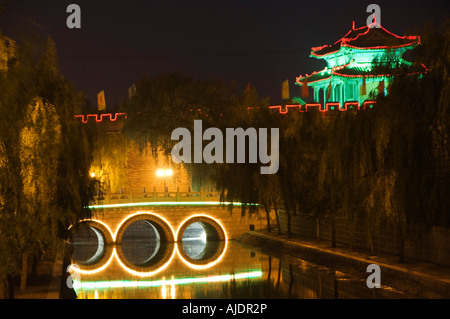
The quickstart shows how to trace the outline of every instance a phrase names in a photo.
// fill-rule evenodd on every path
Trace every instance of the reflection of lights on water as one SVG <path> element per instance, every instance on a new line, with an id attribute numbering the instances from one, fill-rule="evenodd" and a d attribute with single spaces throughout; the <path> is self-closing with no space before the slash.
<path id="1" fill-rule="evenodd" d="M 111 262 L 116 254 L 116 248 L 114 247 L 112 251 L 112 253 L 108 261 L 102 266 L 96 269 L 90 270 L 86 270 L 80 269 L 80 267 L 79 265 L 75 265 L 73 264 L 69 266 L 69 270 L 77 273 L 88 274 L 92 274 L 97 273 L 105 269 Z"/>
<path id="2" fill-rule="evenodd" d="M 174 299 L 175 299 L 175 286 L 173 283 L 171 287 L 171 298 Z M 172 284 L 173 282 L 174 280 L 174 276 L 172 276 Z"/>
<path id="3" fill-rule="evenodd" d="M 225 229 L 219 220 L 211 216 L 207 215 L 199 214 L 195 214 L 197 215 L 192 215 L 187 218 L 183 221 L 182 221 L 180 225 L 184 225 L 188 220 L 193 219 L 197 217 L 204 217 L 208 218 L 212 220 L 218 224 L 222 230 L 224 235 L 224 241 L 225 245 L 223 250 L 220 256 L 215 260 L 207 264 L 203 265 L 199 265 L 193 264 L 187 261 L 182 255 L 178 249 L 177 251 L 178 255 L 184 264 L 193 269 L 199 270 L 200 269 L 206 269 L 211 267 L 217 264 L 221 261 L 225 254 L 227 249 L 228 241 L 228 235 Z M 175 238 L 179 238 L 179 235 L 180 227 L 175 234 Z M 205 239 L 206 242 L 206 233 L 204 233 Z"/>
<path id="4" fill-rule="evenodd" d="M 176 253 L 177 249 L 177 245 L 175 242 L 174 249 L 171 256 L 168 260 L 167 262 L 157 269 L 152 271 L 146 272 L 142 272 L 131 269 L 124 264 L 119 258 L 116 259 L 124 270 L 133 275 L 143 277 L 150 276 L 154 275 L 168 267 L 168 266 L 174 257 Z"/>
<path id="5" fill-rule="evenodd" d="M 129 281 L 125 280 L 121 281 L 101 281 L 87 282 L 76 280 L 74 280 L 73 287 L 76 289 L 90 289 L 113 288 L 126 288 L 149 287 L 162 287 L 164 299 L 167 293 L 167 286 L 171 286 L 171 294 L 173 299 L 175 295 L 175 285 L 179 285 L 197 283 L 204 283 L 221 282 L 244 279 L 257 278 L 262 277 L 262 270 L 256 270 L 258 271 L 245 272 L 233 274 L 222 275 L 202 277 L 195 277 L 181 278 L 177 279 L 173 277 L 171 280 L 165 280 L 164 276 L 162 280 L 146 281 Z"/>
<path id="6" fill-rule="evenodd" d="M 167 288 L 165 282 L 165 277 L 163 277 L 163 284 L 161 289 L 162 299 L 166 299 L 167 297 Z M 174 299 L 175 299 L 175 286 L 173 282 L 174 282 L 174 278 L 172 275 L 172 281 L 171 279 L 172 284 L 170 290 L 171 298 Z"/>
<path id="7" fill-rule="evenodd" d="M 103 271 L 110 264 L 114 257 L 119 263 L 121 267 L 129 273 L 133 275 L 142 277 L 155 275 L 157 273 L 165 269 L 170 263 L 174 257 L 177 249 L 175 244 L 174 250 L 171 256 L 167 262 L 156 270 L 148 272 L 142 272 L 136 271 L 127 267 L 118 257 L 115 246 L 112 250 L 112 253 L 108 261 L 102 266 L 96 269 L 90 270 L 85 270 L 81 269 L 78 265 L 73 264 L 69 266 L 69 271 L 72 271 L 76 273 L 87 274 L 94 274 Z"/>
<path id="8" fill-rule="evenodd" d="M 162 292 L 162 299 L 166 299 L 167 290 L 166 288 L 165 281 L 165 277 L 163 277 L 163 284 L 161 290 L 162 290 L 161 294 Z"/>
<path id="9" fill-rule="evenodd" d="M 98 290 L 97 289 L 95 290 L 94 299 L 99 299 Z"/>

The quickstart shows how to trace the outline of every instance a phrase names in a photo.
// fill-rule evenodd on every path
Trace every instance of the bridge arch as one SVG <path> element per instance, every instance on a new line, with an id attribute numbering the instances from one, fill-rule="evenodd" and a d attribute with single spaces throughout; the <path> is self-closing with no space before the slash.
<path id="1" fill-rule="evenodd" d="M 225 229 L 217 219 L 207 215 L 194 215 L 182 222 L 177 232 L 176 238 L 178 245 L 178 252 L 182 260 L 189 266 L 193 268 L 204 268 L 209 267 L 219 262 L 225 252 L 227 243 L 227 235 Z M 197 249 L 190 249 L 188 240 L 193 239 L 189 236 L 198 236 L 201 232 L 203 233 L 200 240 L 200 245 L 197 245 Z"/>
<path id="2" fill-rule="evenodd" d="M 116 250 L 120 262 L 130 271 L 147 274 L 156 272 L 170 261 L 174 253 L 175 247 L 174 238 L 174 233 L 169 223 L 159 215 L 148 212 L 139 212 L 126 218 L 118 227 L 115 238 Z M 127 245 L 127 229 L 137 226 L 136 225 L 147 227 L 152 233 L 151 238 L 146 238 L 146 246 L 152 246 L 150 250 L 148 248 L 143 255 L 139 256 L 130 252 L 130 248 L 134 246 Z"/>
<path id="3" fill-rule="evenodd" d="M 154 229 L 158 231 L 159 239 L 162 241 L 170 242 L 174 242 L 175 237 L 174 232 L 169 223 L 162 217 L 154 213 L 148 212 L 138 212 L 125 218 L 119 226 L 118 226 L 115 238 L 115 243 L 119 245 L 121 244 L 124 233 L 129 226 L 133 223 L 139 221 L 145 221 L 152 225 Z"/>
<path id="4" fill-rule="evenodd" d="M 91 246 L 95 241 L 97 246 L 90 250 L 90 254 L 82 256 L 76 256 L 76 249 L 73 257 L 75 264 L 79 267 L 81 271 L 90 271 L 96 269 L 101 269 L 107 265 L 112 256 L 114 239 L 110 229 L 103 223 L 97 220 L 82 220 L 77 225 L 69 227 L 70 233 L 70 244 L 75 245 L 80 245 L 87 244 L 83 240 L 89 239 Z"/>

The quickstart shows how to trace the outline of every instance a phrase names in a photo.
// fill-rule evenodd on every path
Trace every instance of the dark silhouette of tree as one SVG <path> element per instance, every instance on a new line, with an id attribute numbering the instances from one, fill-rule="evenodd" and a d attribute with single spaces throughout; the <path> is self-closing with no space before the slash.
<path id="1" fill-rule="evenodd" d="M 8 61 L 8 69 L 0 74 L 0 149 L 0 238 L 1 252 L 0 263 L 0 297 L 8 297 L 8 279 L 21 272 L 21 290 L 25 290 L 29 262 L 39 258 L 46 251 L 58 249 L 68 237 L 68 228 L 82 219 L 90 216 L 89 203 L 93 197 L 95 185 L 89 176 L 88 171 L 90 165 L 92 145 L 86 132 L 81 130 L 81 125 L 75 121 L 73 115 L 79 113 L 84 97 L 69 84 L 58 70 L 56 50 L 52 40 L 41 36 L 38 29 L 31 28 L 29 33 L 17 42 L 15 56 Z"/>

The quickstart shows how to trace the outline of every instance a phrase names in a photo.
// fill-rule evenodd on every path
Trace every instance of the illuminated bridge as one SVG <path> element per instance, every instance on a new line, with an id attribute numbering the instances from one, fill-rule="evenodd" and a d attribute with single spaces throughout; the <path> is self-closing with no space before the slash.
<path id="1" fill-rule="evenodd" d="M 140 276 L 151 276 L 163 270 L 175 256 L 191 268 L 198 269 L 206 268 L 220 261 L 227 248 L 228 241 L 235 239 L 250 229 L 261 229 L 266 227 L 266 218 L 254 214 L 242 216 L 240 203 L 226 203 L 220 202 L 219 192 L 182 192 L 177 191 L 145 194 L 113 194 L 105 196 L 100 204 L 89 207 L 93 210 L 93 218 L 83 221 L 73 229 L 72 243 L 76 246 L 88 242 L 82 250 L 75 249 L 74 262 L 80 273 L 89 274 L 98 272 L 107 267 L 113 260 L 130 273 Z"/>

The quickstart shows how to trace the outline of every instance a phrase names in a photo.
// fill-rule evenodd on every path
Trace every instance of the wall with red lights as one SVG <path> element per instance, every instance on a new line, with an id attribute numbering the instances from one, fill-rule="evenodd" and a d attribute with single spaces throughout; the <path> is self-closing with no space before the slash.
<path id="1" fill-rule="evenodd" d="M 335 111 L 360 110 L 372 109 L 377 102 L 374 100 L 367 100 L 360 104 L 358 101 L 348 101 L 342 104 L 338 102 L 327 102 L 324 106 L 320 103 L 293 104 L 289 104 L 284 106 L 280 105 L 269 106 L 269 109 L 278 110 L 280 114 L 287 114 L 290 110 L 294 111 L 297 110 L 300 112 L 307 112 L 308 109 L 315 108 L 322 112 Z M 114 122 L 127 119 L 126 113 L 104 113 L 102 114 L 95 114 L 75 115 L 75 119 L 76 118 L 80 119 L 82 123 L 87 123 L 94 122 L 99 123 L 104 122 Z M 247 107 L 246 111 L 248 112 L 254 109 L 253 107 Z M 193 112 L 197 110 L 189 110 Z"/>

